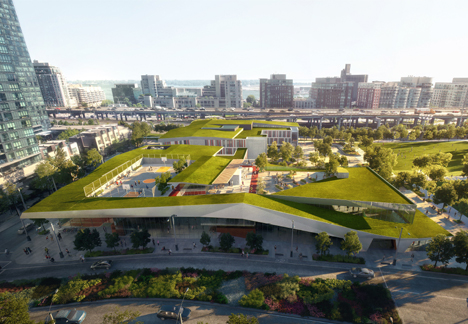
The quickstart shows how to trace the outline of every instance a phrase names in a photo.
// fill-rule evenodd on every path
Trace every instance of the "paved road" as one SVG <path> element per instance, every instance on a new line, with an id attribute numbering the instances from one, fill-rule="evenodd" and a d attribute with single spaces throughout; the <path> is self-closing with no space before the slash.
<path id="1" fill-rule="evenodd" d="M 208 323 L 213 324 L 225 324 L 230 314 L 235 313 L 241 313 L 248 316 L 254 316 L 258 318 L 260 323 L 265 324 L 315 323 L 330 323 L 330 321 L 322 321 L 318 319 L 306 318 L 271 312 L 272 313 L 250 309 L 234 307 L 223 305 L 206 303 L 200 302 L 184 301 L 183 306 L 191 309 L 191 314 L 189 320 L 183 322 L 186 324 Z M 119 307 L 120 311 L 130 310 L 134 311 L 138 311 L 142 314 L 138 319 L 146 324 L 151 323 L 162 323 L 164 322 L 157 318 L 156 313 L 162 305 L 174 305 L 180 303 L 180 301 L 163 301 L 156 299 L 148 299 L 142 300 L 115 300 L 103 302 L 84 303 L 78 306 L 76 304 L 65 306 L 52 307 L 52 310 L 76 308 L 87 312 L 86 324 L 96 324 L 101 323 L 103 315 L 112 311 L 115 307 Z M 31 317 L 35 321 L 44 320 L 48 313 L 48 307 L 41 309 L 34 309 L 30 311 Z M 175 321 L 169 321 L 169 323 L 175 323 Z"/>

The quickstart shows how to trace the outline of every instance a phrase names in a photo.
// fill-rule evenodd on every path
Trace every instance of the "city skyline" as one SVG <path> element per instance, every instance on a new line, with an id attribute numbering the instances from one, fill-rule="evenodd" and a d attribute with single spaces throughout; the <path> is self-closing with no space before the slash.
<path id="1" fill-rule="evenodd" d="M 60 68 L 69 80 L 110 80 L 138 79 L 141 74 L 157 74 L 167 80 L 209 80 L 214 74 L 236 74 L 242 80 L 266 78 L 275 73 L 285 73 L 293 80 L 313 80 L 317 77 L 336 76 L 344 64 L 351 63 L 354 70 L 369 75 L 369 80 L 394 81 L 409 75 L 433 77 L 434 82 L 449 82 L 455 77 L 468 76 L 468 67 L 462 63 L 468 48 L 462 24 L 464 10 L 468 5 L 460 1 L 446 1 L 443 6 L 435 2 L 422 1 L 378 3 L 374 1 L 337 1 L 330 3 L 311 1 L 268 1 L 268 7 L 264 1 L 227 3 L 210 1 L 187 2 L 189 1 L 161 2 L 141 0 L 129 6 L 121 0 L 95 2 L 83 1 L 77 3 L 56 1 L 38 2 L 30 0 L 16 0 L 15 4 L 31 58 L 47 62 Z M 39 21 L 38 17 L 52 17 Z"/>

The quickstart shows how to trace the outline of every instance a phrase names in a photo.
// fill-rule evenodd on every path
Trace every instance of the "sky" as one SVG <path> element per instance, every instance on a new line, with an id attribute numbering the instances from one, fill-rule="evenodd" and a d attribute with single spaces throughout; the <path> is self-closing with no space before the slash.
<path id="1" fill-rule="evenodd" d="M 465 24 L 468 1 L 394 0 L 303 0 L 229 0 L 168 0 L 13 0 L 32 60 L 47 62 L 60 68 L 68 80 L 137 80 L 143 74 L 157 74 L 167 80 L 213 80 L 215 74 L 235 74 L 242 80 L 265 78 L 274 73 L 284 73 L 295 80 L 313 80 L 317 77 L 338 76 L 346 63 L 351 63 L 351 74 L 369 74 L 369 80 L 397 81 L 403 76 L 432 76 L 435 82 L 450 82 L 453 77 L 468 77 L 468 29 Z"/>

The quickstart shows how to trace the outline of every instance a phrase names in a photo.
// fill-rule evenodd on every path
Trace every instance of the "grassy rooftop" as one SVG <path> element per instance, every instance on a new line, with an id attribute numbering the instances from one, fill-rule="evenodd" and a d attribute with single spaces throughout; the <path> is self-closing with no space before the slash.
<path id="1" fill-rule="evenodd" d="M 251 129 L 253 130 L 245 130 L 236 137 L 238 139 L 244 139 L 248 137 L 263 137 L 267 135 L 261 135 L 262 130 L 267 130 L 265 129 L 272 130 L 289 130 L 289 128 L 283 128 L 263 127 L 255 127 Z"/>
<path id="2" fill-rule="evenodd" d="M 463 155 L 468 154 L 468 142 L 464 141 L 460 141 L 456 142 L 429 142 L 387 143 L 383 144 L 379 143 L 374 143 L 374 145 L 387 147 L 393 149 L 398 155 L 398 164 L 395 166 L 394 171 L 411 171 L 412 169 L 414 159 L 425 154 L 432 155 L 440 152 L 452 154 L 452 159 L 447 168 L 450 175 L 454 175 L 456 176 L 461 175 L 463 165 L 462 163 Z"/>
<path id="3" fill-rule="evenodd" d="M 409 202 L 404 196 L 396 191 L 388 185 L 366 168 L 348 168 L 349 178 L 343 179 L 332 178 L 321 181 L 300 186 L 276 193 L 275 195 L 279 195 L 303 197 L 308 197 L 352 200 L 365 201 L 382 202 L 408 204 Z"/>
<path id="4" fill-rule="evenodd" d="M 285 201 L 272 196 L 266 196 L 244 193 L 237 194 L 209 195 L 149 198 L 91 198 L 75 200 L 65 196 L 62 204 L 47 204 L 39 203 L 27 210 L 25 213 L 76 210 L 82 210 L 117 209 L 147 207 L 160 207 L 217 204 L 228 204 L 243 203 L 259 207 L 290 214 L 310 219 L 380 235 L 398 237 L 400 228 L 404 228 L 402 238 L 423 238 L 435 236 L 440 233 L 449 235 L 447 231 L 418 210 L 413 224 L 398 224 L 397 229 L 395 223 L 344 213 L 300 203 Z"/>
<path id="5" fill-rule="evenodd" d="M 227 159 L 222 157 L 211 157 L 207 156 L 198 159 L 182 172 L 174 177 L 170 182 L 179 182 L 195 184 L 204 184 L 208 185 L 212 183 L 231 161 L 231 159 Z"/>
<path id="6" fill-rule="evenodd" d="M 298 127 L 297 123 L 286 122 L 247 120 L 225 120 L 207 119 L 205 120 L 195 120 L 188 126 L 175 129 L 169 131 L 160 137 L 161 139 L 168 138 L 191 137 L 208 137 L 231 138 L 245 138 L 248 136 L 261 136 L 260 132 L 263 129 L 270 129 L 270 127 L 262 128 L 255 128 L 250 131 L 244 131 L 242 128 L 235 131 L 224 131 L 212 129 L 201 129 L 204 128 L 221 128 L 221 125 L 248 125 L 254 123 L 260 123 L 268 125 L 274 125 L 283 126 L 283 128 L 274 128 L 280 130 L 288 126 L 294 126 Z"/>

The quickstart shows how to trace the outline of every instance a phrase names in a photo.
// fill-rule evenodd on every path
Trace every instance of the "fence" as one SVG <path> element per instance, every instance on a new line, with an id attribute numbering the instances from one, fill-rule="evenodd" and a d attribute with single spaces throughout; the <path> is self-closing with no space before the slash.
<path id="1" fill-rule="evenodd" d="M 179 159 L 183 157 L 188 161 L 190 160 L 190 155 L 174 154 L 142 154 L 124 163 L 110 171 L 88 185 L 84 186 L 84 193 L 86 198 L 92 195 L 97 191 L 110 182 L 115 181 L 116 177 L 144 158 L 160 158 L 164 157 L 168 159 Z"/>

